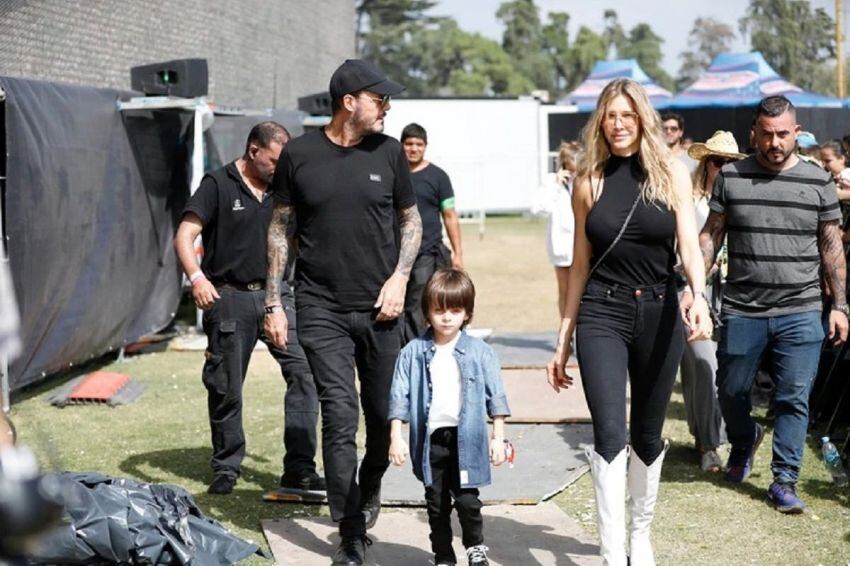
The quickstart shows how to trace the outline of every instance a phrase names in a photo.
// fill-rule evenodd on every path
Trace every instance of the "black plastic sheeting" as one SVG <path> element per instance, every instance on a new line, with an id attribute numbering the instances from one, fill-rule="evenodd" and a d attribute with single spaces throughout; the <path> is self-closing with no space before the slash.
<path id="1" fill-rule="evenodd" d="M 14 391 L 47 375 L 111 351 L 163 328 L 170 322 L 179 303 L 181 275 L 171 243 L 180 212 L 188 196 L 189 172 L 187 167 L 192 135 L 192 113 L 178 110 L 118 112 L 115 101 L 134 95 L 123 91 L 0 77 L 0 84 L 5 92 L 6 189 L 4 207 L 10 267 L 21 316 L 22 353 L 10 366 L 10 388 Z"/>
<path id="2" fill-rule="evenodd" d="M 190 494 L 178 486 L 162 484 L 146 484 L 127 479 L 112 478 L 94 473 L 63 473 L 55 476 L 59 483 L 64 503 L 67 524 L 41 538 L 36 547 L 26 558 L 34 564 L 112 564 L 177 565 L 188 564 L 209 566 L 233 564 L 254 554 L 265 556 L 258 546 L 238 538 L 216 521 L 203 515 Z"/>

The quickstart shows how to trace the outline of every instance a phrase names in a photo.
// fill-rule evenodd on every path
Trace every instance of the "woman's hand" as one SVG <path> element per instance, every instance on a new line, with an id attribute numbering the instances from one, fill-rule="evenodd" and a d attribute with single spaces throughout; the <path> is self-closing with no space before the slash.
<path id="1" fill-rule="evenodd" d="M 567 389 L 573 385 L 573 378 L 566 373 L 566 365 L 571 354 L 570 341 L 568 337 L 563 344 L 559 345 L 553 357 L 547 365 L 547 380 L 549 384 L 555 391 L 559 393 L 561 389 Z"/>
<path id="2" fill-rule="evenodd" d="M 713 329 L 713 324 L 710 315 L 709 308 L 705 297 L 701 292 L 694 296 L 691 304 L 687 311 L 686 323 L 689 329 L 689 333 L 687 339 L 689 342 L 694 341 L 710 339 Z"/>
<path id="3" fill-rule="evenodd" d="M 390 462 L 397 466 L 400 466 L 404 464 L 409 453 L 408 444 L 399 436 L 392 435 L 391 438 L 391 442 L 389 450 L 389 458 Z"/>

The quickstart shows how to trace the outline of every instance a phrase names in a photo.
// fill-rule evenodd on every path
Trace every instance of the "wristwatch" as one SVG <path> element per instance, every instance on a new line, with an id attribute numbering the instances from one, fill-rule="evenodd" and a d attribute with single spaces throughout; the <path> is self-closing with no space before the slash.
<path id="1" fill-rule="evenodd" d="M 833 310 L 841 312 L 846 316 L 850 317 L 850 308 L 847 303 L 843 303 L 845 304 L 832 304 L 831 306 L 831 310 Z"/>
<path id="2" fill-rule="evenodd" d="M 276 304 L 272 305 L 267 305 L 263 308 L 266 314 L 271 314 L 279 310 L 280 311 L 282 312 L 284 310 L 282 305 L 280 304 Z"/>

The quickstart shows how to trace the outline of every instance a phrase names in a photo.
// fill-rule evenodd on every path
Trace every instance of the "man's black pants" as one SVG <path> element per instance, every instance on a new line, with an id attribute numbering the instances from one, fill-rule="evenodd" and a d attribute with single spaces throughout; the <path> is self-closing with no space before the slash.
<path id="1" fill-rule="evenodd" d="M 286 351 L 275 349 L 262 333 L 265 291 L 243 291 L 221 286 L 218 290 L 220 297 L 212 308 L 203 313 L 203 327 L 209 341 L 203 373 L 203 382 L 208 392 L 208 405 L 213 451 L 211 463 L 214 473 L 238 476 L 245 453 L 245 439 L 242 422 L 242 388 L 251 354 L 258 339 L 264 341 L 281 368 L 287 386 L 284 399 L 284 472 L 289 476 L 299 477 L 314 473 L 317 442 L 318 401 L 315 384 L 304 352 L 298 342 L 293 295 L 286 287 L 282 297 L 289 324 Z"/>
<path id="2" fill-rule="evenodd" d="M 322 448 L 328 500 L 332 519 L 339 523 L 341 536 L 357 536 L 365 534 L 365 521 L 361 509 L 361 495 L 364 501 L 375 493 L 388 466 L 389 432 L 388 422 L 389 396 L 395 362 L 400 349 L 400 320 L 376 321 L 376 311 L 362 312 L 339 312 L 312 305 L 298 305 L 298 333 L 314 376 L 322 409 Z M 356 437 L 359 419 L 358 395 L 355 383 L 355 366 L 360 383 L 359 400 L 363 407 L 366 427 L 366 451 L 358 472 Z"/>
<path id="3" fill-rule="evenodd" d="M 460 485 L 457 440 L 457 427 L 438 428 L 430 436 L 430 462 L 432 478 L 432 486 L 427 486 L 425 495 L 430 528 L 430 538 L 435 556 L 435 563 L 457 561 L 452 545 L 451 513 L 453 499 L 462 531 L 462 541 L 465 548 L 483 544 L 483 521 L 478 488 L 462 489 Z"/>

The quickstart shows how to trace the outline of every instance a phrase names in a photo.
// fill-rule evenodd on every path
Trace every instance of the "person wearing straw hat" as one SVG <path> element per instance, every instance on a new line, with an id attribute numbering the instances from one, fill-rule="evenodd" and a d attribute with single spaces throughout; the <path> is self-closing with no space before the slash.
<path id="1" fill-rule="evenodd" d="M 782 95 L 763 98 L 755 112 L 750 135 L 757 154 L 724 166 L 716 177 L 709 206 L 711 210 L 699 238 L 706 266 L 712 266 L 723 241 L 727 238 L 729 266 L 724 288 L 718 354 L 717 387 L 731 449 L 724 478 L 731 483 L 743 483 L 752 471 L 754 456 L 764 436 L 764 428 L 752 419 L 749 393 L 760 362 L 765 354 L 770 354 L 775 385 L 772 481 L 766 497 L 782 513 L 802 513 L 805 506 L 796 493 L 808 423 L 809 392 L 816 373 L 825 332 L 822 316 L 821 271 L 834 299 L 828 315 L 828 337 L 833 344 L 842 344 L 847 338 L 846 266 L 839 223 L 841 218 L 834 181 L 824 170 L 800 159 L 796 152 L 796 139 L 801 130 L 793 104 Z"/>
<path id="2" fill-rule="evenodd" d="M 725 433 L 715 385 L 715 376 L 717 368 L 716 342 L 709 340 L 686 343 L 681 366 L 681 377 L 687 423 L 700 455 L 700 467 L 704 471 L 717 473 L 722 469 L 722 462 L 717 450 L 725 441 Z M 698 163 L 693 176 L 693 193 L 697 226 L 701 230 L 709 213 L 709 201 L 715 178 L 723 165 L 747 157 L 738 151 L 738 146 L 732 134 L 726 131 L 716 131 L 707 141 L 692 144 L 687 154 Z M 709 304 L 714 304 L 720 290 L 720 265 L 716 262 L 708 273 L 706 289 Z M 691 293 L 687 287 L 684 292 Z"/>

